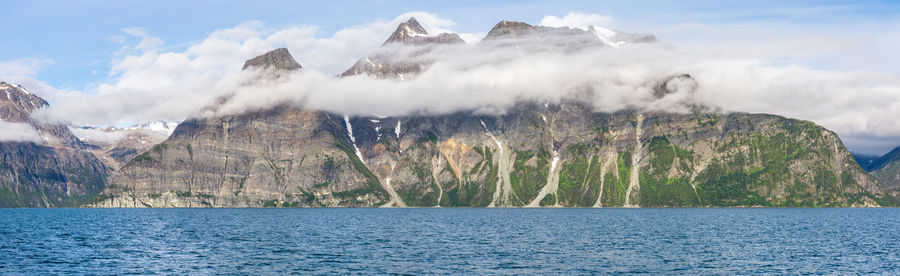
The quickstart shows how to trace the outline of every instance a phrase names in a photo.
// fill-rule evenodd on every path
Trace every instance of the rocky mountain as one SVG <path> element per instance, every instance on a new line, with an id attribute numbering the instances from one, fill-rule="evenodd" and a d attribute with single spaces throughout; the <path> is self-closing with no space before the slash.
<path id="1" fill-rule="evenodd" d="M 124 128 L 124 130 L 139 130 L 149 132 L 164 133 L 170 135 L 175 129 L 180 122 L 174 121 L 169 121 L 160 120 L 156 121 L 135 124 Z"/>
<path id="2" fill-rule="evenodd" d="M 140 123 L 122 128 L 111 126 L 103 128 L 88 126 L 70 127 L 70 130 L 84 143 L 90 146 L 89 150 L 104 161 L 112 169 L 117 169 L 136 156 L 148 150 L 153 146 L 163 141 L 171 135 L 178 123 L 169 121 L 156 121 L 152 122 Z"/>
<path id="3" fill-rule="evenodd" d="M 556 104 L 521 101 L 501 115 L 485 115 L 470 110 L 440 115 L 419 114 L 398 117 L 352 116 L 298 108 L 287 105 L 235 115 L 187 120 L 166 140 L 128 162 L 111 179 L 102 200 L 90 205 L 99 207 L 278 207 L 359 206 L 524 207 L 555 206 L 577 207 L 652 206 L 872 206 L 897 204 L 896 200 L 861 169 L 836 134 L 810 122 L 763 114 L 693 112 L 688 114 L 626 110 L 613 113 L 600 113 L 575 98 Z M 487 35 L 508 43 L 550 30 L 504 20 Z M 675 75 L 657 83 L 654 96 L 663 99 L 682 89 L 698 85 L 690 75 Z M 427 36 L 414 20 L 403 23 L 385 44 L 404 43 L 402 38 Z M 584 30 L 553 28 L 559 31 L 598 38 Z"/>
<path id="4" fill-rule="evenodd" d="M 405 22 L 401 23 L 395 31 L 388 38 L 383 44 L 382 46 L 398 43 L 401 44 L 448 44 L 465 43 L 456 33 L 442 33 L 435 36 L 429 36 L 427 32 L 415 18 L 410 18 Z"/>
<path id="5" fill-rule="evenodd" d="M 567 51 L 578 50 L 588 47 L 617 47 L 625 44 L 652 43 L 657 41 L 655 36 L 646 34 L 632 34 L 603 28 L 595 26 L 591 26 L 586 29 L 563 27 L 534 26 L 523 22 L 501 21 L 494 26 L 483 40 L 488 44 L 513 46 L 517 49 L 530 52 L 541 51 Z"/>
<path id="6" fill-rule="evenodd" d="M 409 20 L 400 24 L 379 49 L 368 56 L 361 58 L 353 65 L 339 76 L 344 77 L 358 75 L 367 75 L 379 78 L 402 80 L 418 73 L 425 69 L 432 62 L 429 60 L 423 60 L 416 58 L 432 50 L 434 46 L 445 45 L 460 45 L 466 43 L 457 34 L 447 33 L 442 33 L 436 36 L 429 36 L 425 29 L 421 26 L 415 18 L 410 18 Z M 405 48 L 404 51 L 397 51 L 397 48 Z"/>
<path id="7" fill-rule="evenodd" d="M 876 162 L 880 157 L 881 156 L 873 155 L 861 154 L 853 153 L 854 158 L 855 158 L 858 163 L 865 171 L 870 172 L 876 167 Z"/>
<path id="8" fill-rule="evenodd" d="M 857 206 L 885 204 L 883 192 L 871 177 L 860 169 L 835 134 L 811 123 L 769 115 L 737 114 L 594 113 L 579 104 L 547 105 L 522 104 L 505 116 L 487 116 L 464 112 L 440 116 L 414 116 L 393 118 L 355 117 L 285 107 L 231 117 L 188 121 L 180 126 L 172 137 L 135 159 L 113 177 L 109 192 L 110 198 L 96 206 L 116 207 L 281 206 L 468 206 L 472 207 L 533 206 Z"/>
<path id="9" fill-rule="evenodd" d="M 614 47 L 621 46 L 625 44 L 642 43 L 652 43 L 658 41 L 655 36 L 648 34 L 632 34 L 616 30 L 612 30 L 595 26 L 590 26 L 587 31 L 594 34 L 605 44 Z"/>
<path id="10" fill-rule="evenodd" d="M 431 37 L 415 18 L 410 18 L 408 21 L 401 23 L 380 48 L 368 56 L 361 58 L 339 76 L 344 77 L 359 75 L 369 75 L 377 78 L 402 80 L 414 77 L 435 62 L 427 57 L 436 47 L 460 47 L 468 45 L 457 34 L 444 33 Z M 523 22 L 501 21 L 495 25 L 477 47 L 491 49 L 496 47 L 511 48 L 528 53 L 547 51 L 573 51 L 591 47 L 616 47 L 626 44 L 657 42 L 653 35 L 633 34 L 592 26 L 585 30 L 576 28 L 535 26 Z"/>
<path id="11" fill-rule="evenodd" d="M 92 147 L 82 142 L 64 125 L 50 124 L 38 121 L 31 117 L 31 112 L 49 105 L 46 101 L 35 95 L 20 85 L 0 82 L 0 97 L 0 118 L 3 122 L 19 124 L 34 130 L 38 137 L 34 140 L 26 141 L 0 141 L 0 207 L 67 207 L 78 206 L 91 200 L 105 187 L 107 176 L 111 171 L 102 161 L 89 151 Z"/>
<path id="12" fill-rule="evenodd" d="M 265 69 L 274 68 L 280 70 L 296 70 L 303 67 L 295 61 L 286 48 L 279 48 L 246 61 L 242 69 L 246 70 L 246 69 L 254 67 Z"/>
<path id="13" fill-rule="evenodd" d="M 878 170 L 893 162 L 900 161 L 900 147 L 897 147 L 889 152 L 881 156 L 867 155 L 853 155 L 857 160 L 862 168 L 870 172 Z"/>
<path id="14" fill-rule="evenodd" d="M 900 146 L 881 156 L 869 156 L 859 155 L 855 156 L 859 162 L 861 167 L 872 174 L 882 186 L 895 195 L 900 195 Z"/>

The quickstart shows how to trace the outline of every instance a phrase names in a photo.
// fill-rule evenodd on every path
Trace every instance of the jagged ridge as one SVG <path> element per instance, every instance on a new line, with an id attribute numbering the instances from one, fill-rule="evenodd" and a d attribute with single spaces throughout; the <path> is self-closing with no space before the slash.
<path id="1" fill-rule="evenodd" d="M 77 139 L 65 125 L 51 124 L 38 121 L 31 117 L 31 112 L 49 105 L 46 101 L 19 85 L 0 82 L 0 112 L 0 121 L 29 124 L 39 134 L 42 141 L 36 142 L 20 142 L 0 141 L 0 207 L 75 207 L 90 201 L 104 189 L 109 169 L 101 160 L 88 151 L 91 147 Z"/>
<path id="2" fill-rule="evenodd" d="M 611 206 L 860 206 L 893 205 L 897 202 L 861 170 L 835 134 L 809 122 L 762 114 L 686 114 L 621 112 L 597 113 L 582 103 L 574 101 L 556 105 L 519 102 L 503 116 L 489 116 L 467 111 L 444 115 L 394 117 L 354 117 L 284 106 L 232 116 L 187 120 L 164 142 L 130 161 L 112 179 L 103 200 L 91 205 L 103 207 L 177 207 L 420 206 L 473 207 L 552 206 L 606 207 Z M 585 38 L 574 47 L 605 46 L 596 35 L 581 29 L 537 27 L 522 23 L 501 22 L 488 34 L 499 43 L 516 43 L 520 39 L 534 39 L 553 44 L 552 35 L 573 35 Z M 385 44 L 390 46 L 428 36 L 415 19 L 403 23 Z M 655 88 L 656 98 L 697 86 L 689 75 L 678 75 L 659 82 Z M 380 65 L 367 58 L 369 66 L 350 74 L 370 73 Z"/>

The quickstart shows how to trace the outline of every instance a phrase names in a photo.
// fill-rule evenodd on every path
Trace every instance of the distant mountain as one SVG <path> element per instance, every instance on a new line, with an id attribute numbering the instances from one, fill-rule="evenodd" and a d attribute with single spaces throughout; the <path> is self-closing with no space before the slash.
<path id="1" fill-rule="evenodd" d="M 856 157 L 861 166 L 872 174 L 880 184 L 895 194 L 900 195 L 900 147 L 896 147 L 891 151 L 880 157 L 868 156 Z"/>
<path id="2" fill-rule="evenodd" d="M 383 44 L 383 46 L 397 43 L 402 44 L 449 44 L 466 43 L 456 33 L 442 33 L 435 36 L 429 36 L 426 30 L 419 23 L 415 18 L 410 18 L 408 21 L 401 23 L 393 33 L 388 38 Z"/>
<path id="3" fill-rule="evenodd" d="M 353 116 L 281 105 L 236 115 L 190 119 L 180 124 L 168 139 L 132 159 L 112 176 L 103 200 L 90 205 L 101 207 L 286 207 L 311 206 L 531 207 L 550 206 L 583 207 L 689 206 L 871 206 L 896 204 L 896 200 L 860 168 L 835 133 L 810 122 L 763 114 L 693 112 L 689 114 L 627 110 L 611 113 L 595 112 L 591 106 L 574 98 L 555 104 L 516 102 L 504 115 L 487 115 L 465 110 L 443 115 L 412 115 L 395 117 Z M 478 47 L 496 47 L 513 51 L 544 51 L 591 47 L 610 47 L 594 33 L 582 29 L 537 27 L 519 22 L 504 21 L 497 24 Z M 363 65 L 344 74 L 404 80 L 404 75 L 427 70 L 429 62 L 386 59 L 378 49 Z M 413 18 L 401 24 L 380 49 L 414 47 L 413 53 L 451 44 L 415 44 L 429 37 Z M 653 95 L 661 100 L 679 92 L 674 87 L 696 87 L 697 81 L 689 75 L 675 75 L 656 82 Z M 298 69 L 288 65 L 277 70 L 288 71 Z"/>
<path id="4" fill-rule="evenodd" d="M 273 68 L 279 70 L 296 70 L 303 67 L 295 61 L 286 48 L 279 48 L 246 61 L 243 67 L 244 70 L 251 68 L 257 68 L 266 69 Z"/>
<path id="5" fill-rule="evenodd" d="M 345 77 L 363 74 L 380 78 L 401 80 L 419 73 L 429 65 L 429 61 L 414 59 L 413 56 L 422 55 L 431 50 L 429 46 L 445 45 L 466 44 L 457 34 L 449 33 L 443 33 L 436 36 L 429 36 L 425 29 L 421 26 L 415 18 L 410 18 L 409 20 L 400 24 L 384 43 L 380 50 L 387 48 L 392 50 L 386 52 L 378 50 L 366 57 L 360 58 L 357 62 L 339 76 Z M 404 47 L 413 47 L 413 51 L 408 51 L 406 56 L 399 56 L 391 48 Z"/>
<path id="6" fill-rule="evenodd" d="M 92 126 L 89 125 L 85 126 L 73 126 L 70 128 L 78 129 L 102 131 L 108 132 L 125 131 L 131 131 L 135 130 L 140 131 L 145 131 L 168 135 L 172 133 L 180 122 L 176 121 L 156 120 L 158 121 L 153 121 L 133 124 L 125 127 L 108 126 L 104 127 Z M 89 138 L 83 137 L 79 137 L 79 139 L 84 140 Z"/>
<path id="7" fill-rule="evenodd" d="M 126 130 L 139 130 L 150 131 L 160 133 L 164 133 L 169 136 L 175 129 L 180 122 L 174 121 L 169 121 L 159 120 L 157 121 L 135 124 L 131 126 L 124 128 Z"/>
<path id="8" fill-rule="evenodd" d="M 889 152 L 881 156 L 869 155 L 858 154 L 854 154 L 855 158 L 861 167 L 865 170 L 871 172 L 878 170 L 884 167 L 893 162 L 900 161 L 900 147 L 897 147 Z"/>
<path id="9" fill-rule="evenodd" d="M 171 121 L 161 121 L 157 121 L 134 124 L 130 126 L 122 128 L 111 126 L 105 128 L 89 126 L 85 126 L 71 127 L 72 132 L 84 143 L 92 146 L 91 151 L 97 156 L 106 161 L 106 164 L 113 169 L 117 169 L 139 154 L 145 152 L 155 145 L 163 141 L 173 133 L 179 122 Z"/>
<path id="10" fill-rule="evenodd" d="M 614 47 L 622 46 L 626 44 L 645 43 L 652 43 L 658 41 L 655 36 L 648 34 L 633 34 L 615 30 L 613 30 L 595 26 L 590 26 L 587 31 L 594 34 L 605 44 Z"/>
<path id="11" fill-rule="evenodd" d="M 546 47 L 556 48 L 558 50 L 567 50 L 601 46 L 618 47 L 626 44 L 649 43 L 657 42 L 655 36 L 647 34 L 631 34 L 595 26 L 590 26 L 585 29 L 578 28 L 535 26 L 523 22 L 507 21 L 501 21 L 494 26 L 483 40 L 488 42 L 508 40 L 517 46 L 529 45 L 536 46 L 536 50 L 547 50 Z M 522 40 L 532 42 L 527 44 L 521 44 Z"/>
<path id="12" fill-rule="evenodd" d="M 0 141 L 0 207 L 69 207 L 78 206 L 91 200 L 105 187 L 107 177 L 111 170 L 98 158 L 90 152 L 92 146 L 82 142 L 64 125 L 42 123 L 31 117 L 31 112 L 49 105 L 46 101 L 19 85 L 0 81 L 0 121 L 14 123 L 33 128 L 39 138 L 35 141 Z"/>
<path id="13" fill-rule="evenodd" d="M 872 172 L 876 166 L 878 166 L 877 160 L 882 156 L 872 155 L 860 154 L 854 153 L 853 155 L 857 162 L 864 170 L 868 172 Z"/>
<path id="14" fill-rule="evenodd" d="M 523 22 L 501 21 L 491 29 L 481 43 L 474 46 L 488 49 L 492 47 L 507 47 L 530 53 L 545 51 L 571 51 L 591 47 L 617 47 L 627 44 L 656 42 L 656 38 L 652 35 L 626 33 L 593 26 L 586 29 L 559 27 L 534 26 Z M 367 56 L 360 59 L 339 76 L 345 77 L 363 74 L 378 78 L 402 80 L 413 77 L 430 66 L 433 61 L 427 58 L 427 54 L 437 47 L 466 46 L 466 42 L 455 33 L 443 33 L 436 36 L 430 36 L 414 17 L 400 24 L 379 49 Z"/>

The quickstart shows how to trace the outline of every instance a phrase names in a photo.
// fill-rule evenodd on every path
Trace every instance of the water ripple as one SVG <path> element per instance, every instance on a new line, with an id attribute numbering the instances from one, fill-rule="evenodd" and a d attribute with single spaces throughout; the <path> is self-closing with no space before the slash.
<path id="1" fill-rule="evenodd" d="M 538 274 L 896 274 L 900 268 L 900 209 L 459 209 L 31 209 L 0 209 L 0 266 L 1 274 L 326 274 Z"/>

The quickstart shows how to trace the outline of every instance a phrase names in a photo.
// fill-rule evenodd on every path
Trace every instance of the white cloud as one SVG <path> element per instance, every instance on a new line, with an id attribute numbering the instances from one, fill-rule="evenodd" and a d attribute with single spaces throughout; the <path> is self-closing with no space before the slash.
<path id="1" fill-rule="evenodd" d="M 568 12 L 565 16 L 561 17 L 550 15 L 544 17 L 538 25 L 552 27 L 564 27 L 580 28 L 586 30 L 590 26 L 599 26 L 601 27 L 610 25 L 613 21 L 611 17 L 597 14 L 589 14 L 578 12 Z"/>
<path id="2" fill-rule="evenodd" d="M 19 84 L 25 87 L 31 92 L 41 96 L 45 99 L 51 101 L 62 94 L 71 93 L 76 93 L 81 94 L 81 92 L 63 90 L 55 88 L 36 78 L 40 70 L 55 63 L 50 59 L 22 58 L 4 62 L 0 62 L 0 81 L 2 81 Z"/>
<path id="3" fill-rule="evenodd" d="M 686 51 L 660 44 L 635 45 L 613 49 L 593 49 L 582 52 L 546 52 L 522 56 L 510 49 L 491 48 L 483 44 L 479 47 L 444 48 L 419 58 L 441 60 L 415 79 L 404 81 L 378 80 L 362 76 L 338 79 L 314 70 L 294 74 L 291 81 L 261 88 L 251 87 L 240 88 L 237 96 L 219 111 L 227 113 L 241 112 L 249 108 L 259 108 L 284 100 L 292 100 L 310 108 L 356 114 L 402 115 L 414 112 L 441 113 L 465 109 L 500 111 L 516 100 L 558 101 L 562 98 L 591 91 L 589 98 L 598 110 L 608 112 L 629 108 L 649 110 L 686 111 L 684 101 L 691 101 L 726 111 L 776 114 L 816 122 L 845 136 L 900 137 L 900 77 L 891 73 L 867 71 L 830 71 L 798 65 L 777 65 L 758 58 L 736 58 L 725 49 L 714 51 Z M 656 100 L 651 97 L 653 81 L 682 72 L 690 74 L 700 83 L 694 94 L 680 93 Z M 872 150 L 855 138 L 850 147 Z"/>
<path id="4" fill-rule="evenodd" d="M 135 50 L 142 51 L 154 51 L 158 49 L 164 43 L 162 39 L 152 36 L 147 32 L 143 29 L 139 27 L 134 27 L 130 28 L 126 28 L 122 29 L 123 32 L 134 37 L 140 38 L 141 40 L 134 48 Z"/>
<path id="5" fill-rule="evenodd" d="M 900 130 L 900 72 L 869 70 L 824 70 L 796 62 L 798 57 L 807 58 L 848 49 L 847 37 L 783 33 L 771 40 L 758 39 L 772 30 L 758 30 L 748 26 L 725 31 L 717 26 L 688 23 L 663 30 L 669 35 L 679 32 L 739 33 L 728 37 L 743 36 L 738 43 L 710 43 L 676 47 L 664 43 L 608 49 L 529 54 L 479 43 L 475 46 L 442 47 L 420 58 L 439 60 L 428 71 L 409 81 L 377 80 L 362 76 L 339 79 L 334 77 L 380 45 L 400 23 L 413 15 L 432 34 L 452 31 L 455 22 L 430 13 L 410 12 L 389 20 L 379 20 L 346 28 L 322 38 L 317 26 L 295 26 L 273 31 L 257 20 L 215 31 L 206 38 L 182 51 L 165 51 L 161 40 L 140 29 L 128 29 L 124 32 L 141 40 L 136 45 L 123 47 L 112 66 L 109 81 L 92 85 L 88 92 L 58 91 L 40 83 L 34 84 L 47 91 L 53 104 L 43 117 L 83 124 L 107 124 L 164 119 L 177 120 L 197 115 L 222 95 L 235 94 L 217 113 L 231 113 L 268 106 L 278 101 L 294 101 L 307 107 L 344 113 L 394 115 L 416 112 L 449 112 L 461 109 L 498 111 L 516 100 L 558 101 L 562 97 L 589 94 L 598 111 L 613 111 L 625 108 L 683 110 L 682 101 L 690 100 L 730 111 L 770 113 L 817 122 L 847 137 L 899 137 Z M 273 84 L 264 88 L 244 86 L 253 75 L 240 72 L 244 60 L 278 47 L 287 47 L 305 69 L 291 77 L 291 81 Z M 699 86 L 694 94 L 681 94 L 654 101 L 649 97 L 652 80 L 686 72 L 698 80 Z M 539 25 L 583 27 L 590 25 L 609 26 L 612 22 L 610 16 L 572 12 L 562 17 L 545 16 Z M 460 34 L 469 42 L 480 40 L 481 34 Z"/>
<path id="6" fill-rule="evenodd" d="M 230 93 L 250 76 L 240 72 L 245 60 L 278 47 L 287 47 L 295 58 L 306 68 L 314 68 L 329 75 L 336 75 L 347 69 L 359 58 L 381 45 L 400 23 L 414 16 L 429 33 L 453 32 L 450 28 L 456 23 L 436 15 L 422 12 L 408 12 L 388 21 L 380 20 L 343 29 L 328 37 L 317 37 L 318 26 L 296 26 L 273 31 L 258 21 L 248 21 L 232 28 L 213 31 L 208 37 L 182 51 L 163 51 L 163 41 L 140 28 L 125 28 L 123 33 L 141 39 L 136 45 L 125 45 L 116 53 L 117 57 L 111 65 L 109 81 L 92 85 L 83 93 L 67 91 L 54 91 L 48 94 L 53 104 L 50 111 L 39 115 L 52 121 L 62 121 L 80 124 L 114 124 L 124 122 L 147 121 L 160 119 L 179 120 L 192 115 L 205 104 L 211 103 L 213 99 Z M 109 38 L 114 41 L 123 41 L 118 38 Z M 474 34 L 466 34 L 471 40 Z"/>
<path id="7" fill-rule="evenodd" d="M 37 131 L 30 125 L 26 123 L 15 123 L 3 121 L 0 121 L 0 142 L 41 142 L 41 137 Z"/>
<path id="8" fill-rule="evenodd" d="M 0 79 L 14 81 L 25 79 L 30 79 L 36 76 L 39 70 L 53 63 L 53 61 L 48 59 L 24 58 L 21 58 L 6 62 L 0 62 Z"/>
<path id="9" fill-rule="evenodd" d="M 101 145 L 114 143 L 120 140 L 125 137 L 129 133 L 126 131 L 106 131 L 97 129 L 93 129 L 73 128 L 70 127 L 70 131 L 77 137 L 82 140 L 89 143 L 96 144 L 101 144 Z"/>

